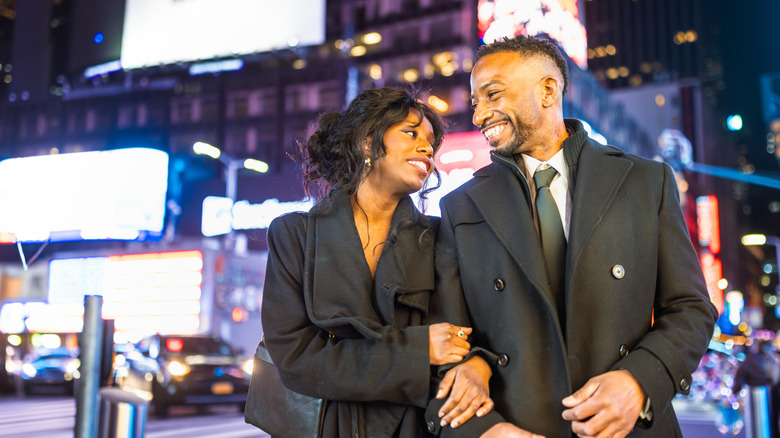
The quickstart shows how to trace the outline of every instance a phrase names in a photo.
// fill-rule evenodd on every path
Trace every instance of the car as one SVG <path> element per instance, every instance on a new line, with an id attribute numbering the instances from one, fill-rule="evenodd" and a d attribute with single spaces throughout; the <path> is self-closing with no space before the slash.
<path id="1" fill-rule="evenodd" d="M 44 349 L 36 350 L 35 355 L 30 355 L 22 362 L 20 375 L 22 380 L 24 394 L 30 394 L 36 392 L 63 392 L 69 395 L 73 395 L 76 381 L 79 377 L 79 361 L 76 350 L 65 348 Z"/>
<path id="2" fill-rule="evenodd" d="M 221 338 L 207 335 L 152 335 L 144 338 L 134 346 L 117 355 L 114 362 L 114 380 L 117 387 L 135 394 L 151 403 L 151 412 L 159 416 L 166 416 L 171 405 L 195 405 L 202 406 L 218 403 L 234 403 L 244 409 L 251 371 L 251 360 L 246 360 L 241 357 L 241 352 L 237 351 Z"/>

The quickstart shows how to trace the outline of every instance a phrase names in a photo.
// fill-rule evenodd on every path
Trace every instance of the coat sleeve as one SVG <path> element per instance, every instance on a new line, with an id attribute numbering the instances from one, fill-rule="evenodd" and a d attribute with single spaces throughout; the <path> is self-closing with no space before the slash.
<path id="1" fill-rule="evenodd" d="M 449 322 L 456 325 L 472 327 L 460 280 L 457 250 L 454 231 L 447 208 L 447 202 L 442 199 L 441 206 L 442 218 L 438 234 L 435 257 L 436 277 L 436 285 L 435 290 L 431 297 L 429 308 L 431 322 Z M 494 409 L 481 418 L 475 416 L 459 427 L 454 429 L 449 426 L 441 428 L 438 411 L 447 399 L 438 400 L 432 397 L 425 413 L 425 419 L 429 431 L 441 437 L 477 437 L 498 423 L 505 421 L 501 414 Z"/>
<path id="2" fill-rule="evenodd" d="M 429 338 L 427 326 L 414 326 L 402 329 L 386 326 L 379 339 L 356 339 L 330 338 L 327 332 L 312 324 L 307 315 L 303 292 L 303 275 L 305 231 L 304 224 L 295 214 L 273 220 L 268 231 L 268 262 L 263 296 L 262 315 L 265 343 L 283 382 L 290 389 L 309 396 L 342 401 L 384 401 L 401 404 L 411 404 L 424 407 L 428 398 L 430 374 L 429 355 Z M 362 290 L 354 293 L 370 293 Z"/>
<path id="3" fill-rule="evenodd" d="M 653 412 L 659 413 L 666 409 L 676 393 L 688 394 L 691 384 L 691 375 L 696 369 L 713 333 L 714 325 L 718 315 L 709 297 L 698 258 L 690 240 L 680 205 L 676 183 L 670 167 L 664 163 L 662 179 L 662 197 L 658 213 L 658 250 L 656 290 L 654 304 L 654 322 L 650 331 L 640 340 L 631 353 L 616 363 L 612 369 L 624 369 L 631 372 L 648 394 Z"/>

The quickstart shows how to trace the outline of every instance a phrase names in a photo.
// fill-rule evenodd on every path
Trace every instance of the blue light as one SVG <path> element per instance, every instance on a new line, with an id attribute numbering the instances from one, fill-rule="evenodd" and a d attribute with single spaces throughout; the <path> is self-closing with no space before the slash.
<path id="1" fill-rule="evenodd" d="M 740 115 L 736 114 L 738 115 L 731 115 L 727 117 L 727 126 L 729 130 L 734 131 L 738 131 L 742 129 L 743 125 L 743 121 Z"/>
<path id="2" fill-rule="evenodd" d="M 94 35 L 94 39 L 95 44 L 100 44 L 103 42 L 104 38 L 104 37 L 103 33 L 99 32 Z"/>

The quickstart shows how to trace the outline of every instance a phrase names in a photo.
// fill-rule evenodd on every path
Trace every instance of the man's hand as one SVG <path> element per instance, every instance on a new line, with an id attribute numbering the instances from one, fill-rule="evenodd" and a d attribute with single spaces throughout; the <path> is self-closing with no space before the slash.
<path id="1" fill-rule="evenodd" d="M 646 395 L 644 391 L 631 373 L 625 370 L 616 370 L 592 378 L 579 390 L 562 400 L 563 405 L 568 408 L 562 412 L 563 419 L 572 421 L 572 431 L 580 437 L 621 438 L 629 434 L 632 430 L 642 410 Z"/>
<path id="2" fill-rule="evenodd" d="M 480 417 L 488 413 L 493 407 L 493 401 L 489 397 L 489 380 L 493 371 L 481 356 L 475 356 L 470 359 L 448 371 L 440 383 L 436 398 L 441 400 L 449 393 L 449 398 L 438 412 L 442 427 L 450 424 L 454 429 L 464 423 L 475 414 Z"/>
<path id="3" fill-rule="evenodd" d="M 480 436 L 480 438 L 544 438 L 543 436 L 531 433 L 517 427 L 510 423 L 497 423 Z"/>

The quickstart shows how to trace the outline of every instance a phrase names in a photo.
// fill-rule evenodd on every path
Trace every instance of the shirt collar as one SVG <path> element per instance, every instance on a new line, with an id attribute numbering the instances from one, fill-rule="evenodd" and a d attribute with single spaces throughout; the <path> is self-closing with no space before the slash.
<path id="1" fill-rule="evenodd" d="M 521 154 L 528 172 L 532 177 L 541 164 L 547 164 L 555 169 L 564 180 L 568 184 L 568 168 L 564 156 L 563 147 L 545 163 L 526 154 Z"/>

